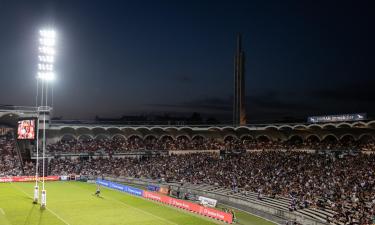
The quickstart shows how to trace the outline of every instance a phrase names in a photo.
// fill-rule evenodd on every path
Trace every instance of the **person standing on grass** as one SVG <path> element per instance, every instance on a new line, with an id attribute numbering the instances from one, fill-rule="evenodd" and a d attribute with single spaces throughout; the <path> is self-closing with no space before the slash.
<path id="1" fill-rule="evenodd" d="M 95 194 L 97 197 L 100 197 L 100 191 L 101 193 L 100 189 L 100 185 L 97 185 L 96 191 Z"/>

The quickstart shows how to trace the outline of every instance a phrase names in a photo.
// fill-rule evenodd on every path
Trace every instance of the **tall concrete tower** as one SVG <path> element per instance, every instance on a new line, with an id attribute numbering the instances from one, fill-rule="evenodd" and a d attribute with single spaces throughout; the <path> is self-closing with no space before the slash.
<path id="1" fill-rule="evenodd" d="M 237 38 L 237 43 L 234 64 L 234 90 L 233 113 L 233 126 L 241 126 L 247 123 L 246 119 L 245 98 L 245 53 L 242 48 L 242 35 L 238 33 Z"/>

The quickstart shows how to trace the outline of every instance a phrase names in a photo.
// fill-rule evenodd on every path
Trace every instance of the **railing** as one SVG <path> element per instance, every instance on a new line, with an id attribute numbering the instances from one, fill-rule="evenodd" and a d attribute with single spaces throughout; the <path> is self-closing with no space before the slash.
<path id="1" fill-rule="evenodd" d="M 36 109 L 38 109 L 38 112 L 50 112 L 52 109 L 52 107 L 48 106 L 40 106 Z"/>
<path id="2" fill-rule="evenodd" d="M 111 155 L 107 152 L 98 151 L 92 152 L 48 152 L 45 154 L 46 158 L 55 158 L 56 156 L 61 157 L 91 157 L 95 158 L 99 157 L 108 158 L 111 156 L 115 158 L 127 157 L 138 156 L 164 156 L 168 155 L 169 151 L 167 150 L 135 150 L 133 151 L 119 152 L 115 152 Z M 36 158 L 36 153 L 35 151 L 31 151 L 31 158 L 34 159 Z"/>
<path id="3" fill-rule="evenodd" d="M 78 125 L 83 125 L 87 127 L 99 126 L 104 127 L 122 126 L 131 127 L 141 127 L 139 126 L 148 127 L 192 127 L 201 128 L 216 127 L 220 128 L 227 127 L 235 128 L 240 126 L 235 126 L 232 122 L 228 121 L 224 121 L 220 123 L 215 124 L 202 122 L 198 123 L 194 123 L 187 121 L 155 121 L 151 120 L 147 121 L 111 121 L 87 120 L 52 120 L 52 125 L 55 126 Z M 278 127 L 287 126 L 293 127 L 298 126 L 306 126 L 312 125 L 323 126 L 324 123 L 315 124 L 303 122 L 279 122 L 259 123 L 253 122 L 255 123 L 249 123 L 243 126 L 245 127 L 252 128 L 263 128 L 267 126 L 274 126 Z M 350 124 L 354 124 L 358 122 L 344 122 Z M 333 124 L 339 124 L 343 122 L 330 123 Z M 373 120 L 367 120 L 368 122 Z M 360 122 L 366 122 L 365 120 Z"/>
<path id="4" fill-rule="evenodd" d="M 11 111 L 28 112 L 37 112 L 37 107 L 25 106 L 18 106 L 4 105 L 0 105 L 0 111 Z"/>
<path id="5" fill-rule="evenodd" d="M 233 126 L 233 124 L 229 122 L 220 123 L 220 124 L 198 123 L 190 123 L 186 121 L 131 121 L 108 121 L 88 120 L 52 120 L 52 124 L 55 126 L 68 125 L 76 125 L 95 126 L 99 125 L 104 127 L 107 126 L 119 125 L 120 126 L 133 126 L 137 127 L 140 126 L 153 127 L 158 126 L 163 127 L 167 127 L 171 126 L 176 127 L 184 127 L 188 126 L 197 127 L 210 127 L 215 126 L 220 127 Z"/>
<path id="6" fill-rule="evenodd" d="M 106 121 L 84 120 L 52 120 L 52 126 L 79 125 L 83 125 L 87 127 L 100 125 L 102 127 L 118 125 L 118 126 L 137 127 L 143 126 L 146 127 L 193 127 L 201 128 L 216 127 L 222 128 L 225 127 L 231 127 L 233 128 L 238 127 L 233 125 L 234 124 L 229 122 L 216 124 L 202 123 L 192 123 L 181 121 Z M 272 125 L 277 126 L 288 125 L 292 126 L 299 125 L 310 125 L 306 123 L 261 123 L 257 124 L 256 123 L 252 124 L 247 124 L 243 126 L 250 127 L 263 127 Z"/>

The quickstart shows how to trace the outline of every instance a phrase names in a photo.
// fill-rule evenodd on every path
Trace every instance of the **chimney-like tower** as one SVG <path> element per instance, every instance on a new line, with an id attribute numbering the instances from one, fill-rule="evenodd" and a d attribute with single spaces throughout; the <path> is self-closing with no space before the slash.
<path id="1" fill-rule="evenodd" d="M 233 114 L 233 126 L 239 126 L 246 125 L 247 121 L 246 120 L 245 97 L 245 54 L 242 48 L 242 35 L 238 33 L 237 38 L 237 43 L 234 64 L 234 91 Z"/>

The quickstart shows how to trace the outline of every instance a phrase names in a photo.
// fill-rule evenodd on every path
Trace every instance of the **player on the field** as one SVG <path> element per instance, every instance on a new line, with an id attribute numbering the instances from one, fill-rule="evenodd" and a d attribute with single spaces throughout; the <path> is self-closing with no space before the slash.
<path id="1" fill-rule="evenodd" d="M 97 197 L 100 197 L 100 187 L 98 184 L 97 187 L 95 194 Z"/>

